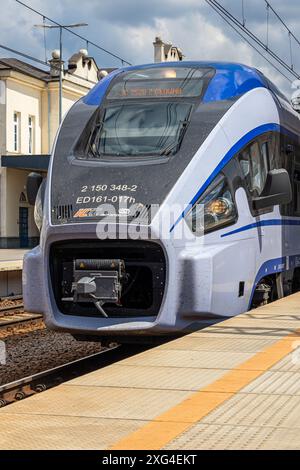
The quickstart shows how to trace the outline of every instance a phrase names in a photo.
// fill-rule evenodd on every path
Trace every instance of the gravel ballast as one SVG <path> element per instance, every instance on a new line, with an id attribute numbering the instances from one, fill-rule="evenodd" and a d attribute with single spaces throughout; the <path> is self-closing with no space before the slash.
<path id="1" fill-rule="evenodd" d="M 41 320 L 36 320 L 27 324 L 14 326 L 6 329 L 0 330 L 1 351 L 6 350 L 6 364 L 0 364 L 0 385 L 2 385 L 66 363 L 101 351 L 103 348 L 100 343 L 94 342 L 77 342 L 70 334 L 64 333 L 59 333 L 47 330 Z M 3 361 L 3 356 L 0 360 Z"/>

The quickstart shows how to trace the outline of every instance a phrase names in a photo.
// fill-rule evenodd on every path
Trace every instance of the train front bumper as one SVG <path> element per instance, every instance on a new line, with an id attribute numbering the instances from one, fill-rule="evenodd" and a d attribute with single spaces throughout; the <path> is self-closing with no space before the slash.
<path id="1" fill-rule="evenodd" d="M 49 328 L 69 332 L 75 334 L 110 335 L 154 335 L 169 334 L 192 328 L 204 318 L 220 314 L 214 306 L 216 295 L 213 299 L 214 277 L 214 270 L 226 247 L 218 245 L 199 248 L 196 244 L 186 247 L 182 245 L 177 246 L 170 240 L 162 242 L 157 242 L 162 248 L 165 254 L 166 264 L 166 275 L 164 293 L 159 309 L 150 316 L 112 317 L 66 314 L 58 307 L 53 290 L 53 277 L 50 272 L 50 248 L 53 243 L 59 241 L 72 240 L 75 244 L 77 239 L 83 240 L 82 233 L 56 234 L 47 237 L 47 244 L 43 247 L 39 246 L 29 252 L 25 255 L 23 272 L 23 294 L 25 308 L 29 311 L 43 313 L 46 324 Z M 226 292 L 222 293 L 226 304 Z M 86 237 L 87 243 L 93 237 Z"/>

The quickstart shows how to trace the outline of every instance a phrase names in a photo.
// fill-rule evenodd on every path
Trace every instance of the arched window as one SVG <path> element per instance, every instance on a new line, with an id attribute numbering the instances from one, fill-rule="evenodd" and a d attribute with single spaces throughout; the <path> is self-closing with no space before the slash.
<path id="1" fill-rule="evenodd" d="M 19 202 L 24 203 L 28 202 L 27 201 L 27 200 L 26 196 L 24 192 L 22 192 L 20 193 Z"/>

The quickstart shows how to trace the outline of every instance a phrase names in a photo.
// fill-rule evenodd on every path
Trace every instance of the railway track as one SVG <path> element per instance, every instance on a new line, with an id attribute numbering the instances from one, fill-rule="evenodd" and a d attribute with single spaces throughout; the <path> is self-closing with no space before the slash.
<path id="1" fill-rule="evenodd" d="M 17 310 L 23 308 L 24 308 L 24 307 L 23 303 L 18 303 L 20 304 L 8 306 L 2 307 L 0 307 L 0 315 L 2 311 L 3 312 L 14 310 Z"/>
<path id="2" fill-rule="evenodd" d="M 19 312 L 21 313 L 18 313 L 7 316 L 0 317 L 0 330 L 3 328 L 13 325 L 19 324 L 23 324 L 29 322 L 33 320 L 41 319 L 43 315 L 39 314 L 36 314 L 24 312 Z"/>
<path id="3" fill-rule="evenodd" d="M 16 296 L 14 297 L 8 297 L 0 299 L 3 302 L 12 301 L 16 301 L 17 303 L 10 305 L 1 306 L 0 302 L 0 329 L 12 325 L 24 323 L 42 318 L 41 314 L 32 313 L 24 312 L 24 305 L 22 301 L 22 296 Z"/>
<path id="4" fill-rule="evenodd" d="M 0 386 L 0 407 L 6 406 L 12 403 L 26 398 L 58 385 L 61 383 L 74 378 L 77 376 L 90 372 L 96 368 L 103 367 L 116 360 L 116 349 L 122 348 L 119 344 L 112 343 L 105 349 L 99 352 L 50 369 L 21 379 L 4 385 Z"/>

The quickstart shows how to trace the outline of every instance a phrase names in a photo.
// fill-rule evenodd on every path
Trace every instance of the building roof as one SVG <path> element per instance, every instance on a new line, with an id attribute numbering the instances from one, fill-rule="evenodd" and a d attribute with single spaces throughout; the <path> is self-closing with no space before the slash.
<path id="1" fill-rule="evenodd" d="M 46 82 L 58 80 L 58 76 L 52 76 L 49 71 L 39 68 L 18 59 L 12 58 L 0 58 L 0 70 L 13 70 Z M 76 53 L 68 60 L 70 64 L 82 57 L 82 54 Z M 103 67 L 98 70 L 105 70 L 109 73 L 116 69 L 115 68 L 109 67 Z M 91 57 L 87 57 L 88 60 L 93 60 L 97 66 L 95 59 Z M 68 69 L 64 71 L 71 74 L 73 73 L 71 69 L 69 71 Z"/>
<path id="2" fill-rule="evenodd" d="M 12 58 L 0 58 L 0 70 L 11 70 L 11 69 L 16 71 L 41 80 L 48 81 L 50 78 L 50 73 L 47 71 L 36 67 L 29 64 L 18 59 Z"/>

